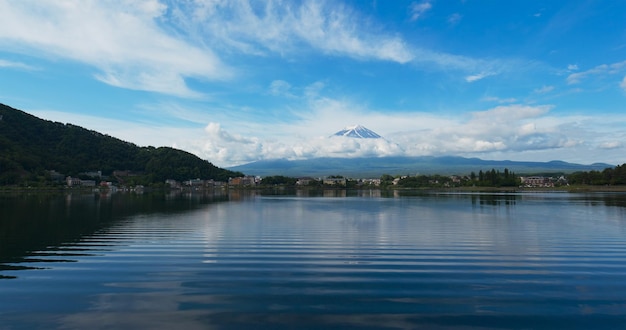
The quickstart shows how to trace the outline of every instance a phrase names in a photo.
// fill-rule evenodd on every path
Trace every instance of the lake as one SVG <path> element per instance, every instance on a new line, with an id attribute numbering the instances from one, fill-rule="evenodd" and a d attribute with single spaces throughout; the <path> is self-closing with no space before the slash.
<path id="1" fill-rule="evenodd" d="M 0 329 L 317 329 L 321 328 L 406 329 L 621 329 L 626 328 L 626 193 L 427 193 L 331 190 L 266 193 L 257 191 L 214 194 L 82 194 L 46 195 L 40 194 L 0 195 Z"/>

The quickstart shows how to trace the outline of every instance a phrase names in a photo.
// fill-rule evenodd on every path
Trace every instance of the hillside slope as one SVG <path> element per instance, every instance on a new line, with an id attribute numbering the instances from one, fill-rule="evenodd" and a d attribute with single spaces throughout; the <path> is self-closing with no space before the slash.
<path id="1" fill-rule="evenodd" d="M 0 103 L 0 185 L 12 185 L 41 180 L 51 169 L 63 174 L 75 176 L 82 172 L 93 171 L 101 171 L 105 175 L 109 175 L 118 170 L 135 172 L 142 183 L 162 182 L 167 179 L 185 180 L 193 178 L 223 180 L 243 174 L 220 168 L 187 152 L 167 147 L 140 147 L 122 140 L 77 126 L 44 120 Z"/>

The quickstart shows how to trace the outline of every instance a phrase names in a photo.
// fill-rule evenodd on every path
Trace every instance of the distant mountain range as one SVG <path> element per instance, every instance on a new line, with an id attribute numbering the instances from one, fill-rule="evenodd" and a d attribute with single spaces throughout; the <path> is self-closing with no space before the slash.
<path id="1" fill-rule="evenodd" d="M 598 163 L 587 165 L 576 164 L 560 161 L 540 162 L 484 160 L 477 158 L 469 158 L 449 156 L 441 157 L 424 156 L 418 157 L 397 157 L 335 158 L 318 158 L 302 160 L 275 159 L 258 161 L 238 166 L 230 167 L 230 170 L 243 172 L 249 175 L 268 176 L 281 175 L 295 177 L 309 176 L 316 177 L 339 175 L 355 178 L 370 178 L 379 177 L 384 174 L 397 175 L 433 174 L 450 175 L 456 174 L 465 175 L 473 172 L 477 173 L 481 170 L 485 171 L 493 169 L 501 170 L 505 168 L 518 174 L 563 173 L 571 173 L 579 171 L 603 170 L 615 166 L 610 164 Z M 382 136 L 367 128 L 360 125 L 355 125 L 347 127 L 331 136 L 331 138 L 336 136 L 359 139 L 383 139 Z"/>
<path id="2" fill-rule="evenodd" d="M 533 162 L 501 160 L 484 160 L 477 158 L 469 158 L 448 156 L 440 157 L 424 156 L 420 157 L 378 157 L 356 158 L 319 158 L 303 160 L 290 160 L 284 159 L 264 160 L 227 168 L 234 171 L 238 171 L 251 175 L 267 176 L 280 175 L 296 177 L 308 176 L 319 177 L 334 175 L 340 175 L 355 178 L 372 178 L 379 177 L 383 174 L 398 175 L 433 174 L 450 175 L 454 174 L 465 175 L 475 172 L 490 170 L 494 168 L 498 170 L 509 169 L 517 174 L 564 173 L 571 173 L 579 171 L 603 170 L 615 166 L 604 163 L 596 163 L 589 165 L 584 165 L 560 161 L 540 162 Z"/>

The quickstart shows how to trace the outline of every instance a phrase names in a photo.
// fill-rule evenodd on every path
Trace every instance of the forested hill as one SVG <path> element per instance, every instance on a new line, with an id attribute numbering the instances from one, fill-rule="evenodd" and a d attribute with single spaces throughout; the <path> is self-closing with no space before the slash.
<path id="1" fill-rule="evenodd" d="M 184 180 L 199 178 L 227 181 L 229 177 L 243 176 L 241 173 L 220 168 L 187 152 L 167 147 L 141 147 L 125 141 L 77 126 L 44 120 L 0 103 L 0 185 L 12 185 L 41 180 L 52 170 L 67 175 L 74 176 L 91 171 L 102 171 L 102 175 L 110 175 L 115 171 L 130 171 L 141 184 L 163 182 L 167 179 Z"/>

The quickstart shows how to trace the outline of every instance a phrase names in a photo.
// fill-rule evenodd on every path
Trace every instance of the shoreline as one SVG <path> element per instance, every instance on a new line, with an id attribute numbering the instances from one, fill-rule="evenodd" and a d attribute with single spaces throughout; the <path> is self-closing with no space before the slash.
<path id="1" fill-rule="evenodd" d="M 356 190 L 405 191 L 438 192 L 465 192 L 488 193 L 509 193 L 532 192 L 582 193 L 589 192 L 595 193 L 626 192 L 626 185 L 610 186 L 578 185 L 574 186 L 550 187 L 460 187 L 439 188 L 427 187 L 413 188 L 391 187 L 356 187 L 352 188 L 338 187 L 294 187 L 282 186 L 230 187 L 224 190 L 272 190 L 276 189 L 285 190 Z M 22 187 L 0 186 L 0 193 L 65 193 L 69 192 L 90 193 L 98 193 L 92 189 L 59 187 Z M 169 192 L 174 190 L 161 188 L 153 189 L 148 188 L 145 192 L 155 192 L 160 191 Z M 116 193 L 139 193 L 134 191 L 119 191 Z M 199 189 L 198 191 L 214 191 L 214 189 Z M 100 193 L 106 193 L 106 191 L 100 191 Z M 179 191 L 190 191 L 183 189 Z"/>
<path id="2" fill-rule="evenodd" d="M 509 192 L 513 193 L 520 192 L 567 192 L 571 193 L 588 192 L 626 192 L 626 186 L 594 186 L 588 185 L 582 186 L 576 185 L 578 186 L 549 187 L 476 187 L 460 187 L 441 189 L 441 191 L 479 192 Z"/>

